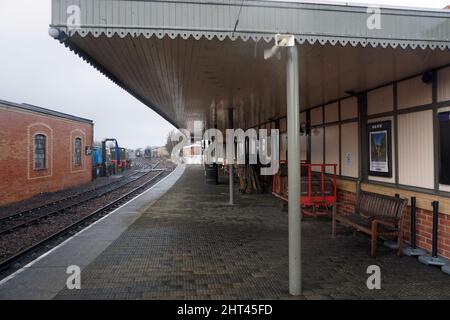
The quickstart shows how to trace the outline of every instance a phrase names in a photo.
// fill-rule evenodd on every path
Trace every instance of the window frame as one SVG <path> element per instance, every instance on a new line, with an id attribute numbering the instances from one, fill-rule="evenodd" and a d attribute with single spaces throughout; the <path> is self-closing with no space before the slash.
<path id="1" fill-rule="evenodd" d="M 80 137 L 76 137 L 74 138 L 73 147 L 73 165 L 78 167 L 81 166 L 82 166 L 82 144 L 83 146 L 82 138 Z M 77 147 L 77 143 L 79 140 L 79 149 Z M 78 154 L 77 150 L 78 151 L 79 151 L 79 156 Z"/>
<path id="2" fill-rule="evenodd" d="M 33 142 L 33 166 L 34 170 L 38 171 L 47 169 L 47 135 L 43 133 L 37 133 L 34 135 Z M 43 153 L 43 166 L 37 166 L 37 154 L 38 156 L 37 143 L 38 139 L 42 138 L 43 142 L 43 148 L 39 148 Z"/>

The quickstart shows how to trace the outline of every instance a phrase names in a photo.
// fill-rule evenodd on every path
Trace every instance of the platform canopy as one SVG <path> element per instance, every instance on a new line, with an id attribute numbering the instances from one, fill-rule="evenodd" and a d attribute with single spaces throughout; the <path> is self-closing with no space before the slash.
<path id="1" fill-rule="evenodd" d="M 234 107 L 235 124 L 244 129 L 286 115 L 285 54 L 279 59 L 264 60 L 264 50 L 273 47 L 275 33 L 293 33 L 299 46 L 301 102 L 301 110 L 316 106 L 397 80 L 418 74 L 450 63 L 450 10 L 431 10 L 403 8 L 381 8 L 381 29 L 369 29 L 366 22 L 373 12 L 367 13 L 367 6 L 266 1 L 218 0 L 149 1 L 125 0 L 52 0 L 51 34 L 114 81 L 177 127 L 191 127 L 191 120 L 204 120 L 210 127 L 215 113 L 219 128 L 226 126 L 226 109 Z M 79 6 L 80 26 L 73 28 L 73 19 L 77 16 L 73 6 Z"/>

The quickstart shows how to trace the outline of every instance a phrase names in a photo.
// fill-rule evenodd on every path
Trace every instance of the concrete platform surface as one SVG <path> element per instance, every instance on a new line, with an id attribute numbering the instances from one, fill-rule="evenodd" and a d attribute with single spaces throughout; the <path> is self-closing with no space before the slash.
<path id="1" fill-rule="evenodd" d="M 139 213 L 123 210 L 123 214 L 134 215 L 124 226 L 125 230 L 116 237 L 109 237 L 109 225 L 105 224 L 87 231 L 90 241 L 87 245 L 100 252 L 94 259 L 77 259 L 84 267 L 81 273 L 81 290 L 70 290 L 61 286 L 62 276 L 57 285 L 46 284 L 31 277 L 40 269 L 38 264 L 0 287 L 0 297 L 29 297 L 34 294 L 23 292 L 26 288 L 35 292 L 34 296 L 59 299 L 450 299 L 450 277 L 436 268 L 420 264 L 416 258 L 406 257 L 398 258 L 393 251 L 380 245 L 377 259 L 370 258 L 370 243 L 368 237 L 361 235 L 353 236 L 351 231 L 338 227 L 338 236 L 334 239 L 330 237 L 331 225 L 328 219 L 305 218 L 302 225 L 303 253 L 303 296 L 293 298 L 288 295 L 288 236 L 287 213 L 281 209 L 277 199 L 267 194 L 249 195 L 236 194 L 236 205 L 228 206 L 228 187 L 225 180 L 219 186 L 205 185 L 203 168 L 188 166 L 182 176 L 172 188 L 155 202 L 146 206 L 136 205 Z M 366 271 L 370 265 L 379 265 L 381 272 L 381 290 L 369 290 L 366 283 L 369 276 Z M 52 266 L 66 265 L 72 261 L 62 254 L 45 260 Z M 39 276 L 56 278 L 48 266 Z M 9 291 L 19 284 L 23 288 L 7 294 L 5 284 Z M 67 251 L 77 252 L 74 248 Z"/>

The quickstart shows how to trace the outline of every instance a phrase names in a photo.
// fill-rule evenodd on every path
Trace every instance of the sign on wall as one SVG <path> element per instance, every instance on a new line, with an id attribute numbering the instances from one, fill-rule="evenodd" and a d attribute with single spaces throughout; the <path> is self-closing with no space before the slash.
<path id="1" fill-rule="evenodd" d="M 92 153 L 92 147 L 90 146 L 86 146 L 85 149 L 85 154 L 86 156 L 90 156 Z"/>
<path id="2" fill-rule="evenodd" d="M 346 155 L 346 162 L 347 166 L 352 166 L 352 154 L 349 152 L 347 152 Z"/>
<path id="3" fill-rule="evenodd" d="M 385 122 L 373 123 L 368 124 L 369 140 L 369 175 L 374 176 L 388 177 L 392 177 L 392 163 L 391 140 L 391 121 L 383 121 Z"/>

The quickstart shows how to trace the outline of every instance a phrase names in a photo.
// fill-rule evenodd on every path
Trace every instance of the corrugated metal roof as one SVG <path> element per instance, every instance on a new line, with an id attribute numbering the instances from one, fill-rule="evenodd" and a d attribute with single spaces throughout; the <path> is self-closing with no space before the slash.
<path id="1" fill-rule="evenodd" d="M 179 36 L 184 39 L 191 37 L 198 39 L 202 37 L 222 39 L 262 40 L 271 41 L 276 33 L 289 33 L 294 34 L 298 43 L 310 43 L 371 46 L 413 48 L 450 49 L 450 12 L 443 10 L 436 11 L 389 8 L 381 8 L 381 29 L 370 30 L 366 25 L 369 15 L 365 6 L 349 5 L 264 1 L 220 0 L 171 1 L 130 0 L 52 0 L 52 26 L 66 33 L 84 36 L 90 34 L 96 37 L 103 35 L 110 37 L 117 35 L 121 37 L 142 35 L 148 38 L 154 35 L 161 38 L 167 35 L 172 38 Z M 66 9 L 75 3 L 81 10 L 81 29 L 69 30 L 67 22 L 72 13 Z M 232 32 L 242 4 L 242 8 L 236 33 Z"/>
<path id="2" fill-rule="evenodd" d="M 2 100 L 0 100 L 0 106 L 10 107 L 42 114 L 56 117 L 63 118 L 79 122 L 86 122 L 90 124 L 94 123 L 93 122 L 93 121 L 88 119 L 79 117 L 64 113 L 48 109 L 33 105 L 24 103 L 20 104 L 8 101 Z"/>

